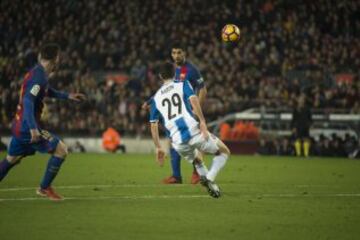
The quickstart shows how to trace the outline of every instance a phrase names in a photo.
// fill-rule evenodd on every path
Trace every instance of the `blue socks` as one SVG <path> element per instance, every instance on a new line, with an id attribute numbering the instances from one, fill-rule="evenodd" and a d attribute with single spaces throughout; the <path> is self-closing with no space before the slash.
<path id="1" fill-rule="evenodd" d="M 171 164 L 173 173 L 172 175 L 176 178 L 181 179 L 181 164 L 180 166 L 181 157 L 177 151 L 173 148 L 170 148 Z"/>
<path id="2" fill-rule="evenodd" d="M 40 186 L 43 189 L 45 189 L 49 187 L 56 176 L 64 160 L 58 157 L 54 156 L 53 156 L 49 159 L 48 164 L 45 173 L 45 174 L 41 183 Z"/>
<path id="3" fill-rule="evenodd" d="M 60 158 L 53 156 L 49 159 L 49 160 L 45 174 L 41 184 L 41 188 L 44 189 L 50 186 L 53 180 L 56 176 L 60 168 L 60 167 L 64 160 Z M 12 164 L 6 160 L 6 158 L 0 162 L 0 181 L 5 177 L 10 170 L 12 168 L 19 163 L 21 162 L 19 161 L 14 164 Z"/>
<path id="4" fill-rule="evenodd" d="M 12 163 L 8 162 L 6 158 L 4 158 L 3 161 L 0 162 L 0 181 L 4 178 L 12 167 L 16 165 L 16 163 L 14 164 L 10 164 Z"/>

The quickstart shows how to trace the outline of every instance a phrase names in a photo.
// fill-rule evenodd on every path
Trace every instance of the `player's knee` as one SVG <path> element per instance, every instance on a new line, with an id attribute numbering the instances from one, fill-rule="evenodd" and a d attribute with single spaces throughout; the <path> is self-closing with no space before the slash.
<path id="1" fill-rule="evenodd" d="M 202 161 L 204 157 L 204 153 L 200 151 L 197 151 L 196 156 L 196 158 L 200 161 Z"/>
<path id="2" fill-rule="evenodd" d="M 219 148 L 219 152 L 223 154 L 225 154 L 229 156 L 231 155 L 231 153 L 229 149 L 225 144 L 221 142 L 222 143 L 218 144 Z"/>
<path id="3" fill-rule="evenodd" d="M 66 145 L 66 144 L 61 141 L 60 141 L 57 146 L 56 149 L 55 153 L 54 154 L 59 157 L 64 158 L 68 155 L 68 149 Z"/>
<path id="4" fill-rule="evenodd" d="M 61 151 L 64 157 L 66 157 L 68 154 L 68 148 L 66 144 L 62 142 L 61 143 Z"/>
<path id="5" fill-rule="evenodd" d="M 218 150 L 216 154 L 216 155 L 223 154 L 227 155 L 229 157 L 231 153 L 229 149 L 224 143 L 224 142 L 219 139 L 218 138 L 216 143 Z"/>
<path id="6" fill-rule="evenodd" d="M 16 164 L 20 162 L 22 158 L 22 156 L 12 156 L 8 155 L 6 158 L 7 161 L 12 164 Z"/>
<path id="7" fill-rule="evenodd" d="M 230 150 L 226 145 L 223 151 L 223 153 L 229 156 L 231 155 L 231 151 Z"/>

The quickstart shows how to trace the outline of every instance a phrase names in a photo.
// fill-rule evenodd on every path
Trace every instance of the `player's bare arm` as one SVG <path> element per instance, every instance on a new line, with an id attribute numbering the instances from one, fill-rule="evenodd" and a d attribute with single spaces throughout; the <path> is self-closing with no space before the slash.
<path id="1" fill-rule="evenodd" d="M 190 97 L 190 102 L 192 106 L 193 110 L 193 111 L 198 118 L 200 123 L 199 128 L 200 126 L 200 130 L 205 139 L 208 139 L 209 135 L 206 124 L 206 121 L 203 114 L 199 101 L 198 97 L 194 95 L 195 96 Z"/>
<path id="2" fill-rule="evenodd" d="M 86 95 L 81 93 L 70 93 L 59 91 L 51 87 L 48 88 L 48 93 L 47 97 L 58 99 L 68 99 L 73 101 L 80 102 L 84 100 L 86 100 Z"/>
<path id="3" fill-rule="evenodd" d="M 159 132 L 158 127 L 158 122 L 152 122 L 151 125 L 151 130 L 152 138 L 156 148 L 156 159 L 159 165 L 162 166 L 163 166 L 165 158 L 165 152 L 162 148 L 160 142 Z"/>
<path id="4" fill-rule="evenodd" d="M 205 101 L 207 94 L 207 89 L 205 85 L 204 87 L 200 89 L 198 95 L 200 106 L 204 106 Z"/>
<path id="5" fill-rule="evenodd" d="M 68 98 L 71 100 L 78 102 L 80 102 L 86 100 L 86 95 L 81 93 L 70 93 Z"/>

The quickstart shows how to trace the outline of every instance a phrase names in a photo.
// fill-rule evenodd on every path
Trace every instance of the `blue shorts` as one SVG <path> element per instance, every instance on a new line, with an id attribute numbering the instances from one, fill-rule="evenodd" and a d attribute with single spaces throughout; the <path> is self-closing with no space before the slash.
<path id="1" fill-rule="evenodd" d="M 12 137 L 8 148 L 8 155 L 13 156 L 23 156 L 34 155 L 36 151 L 40 152 L 41 153 L 53 153 L 56 149 L 57 146 L 60 141 L 59 137 L 46 131 L 41 130 L 41 134 L 42 136 L 40 141 L 35 143 L 30 143 L 29 139 L 20 138 Z"/>

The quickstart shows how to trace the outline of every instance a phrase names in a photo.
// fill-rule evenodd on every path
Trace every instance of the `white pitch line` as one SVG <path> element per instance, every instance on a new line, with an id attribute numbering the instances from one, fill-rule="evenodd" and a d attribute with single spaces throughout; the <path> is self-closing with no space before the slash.
<path id="1" fill-rule="evenodd" d="M 140 196 L 108 196 L 88 197 L 65 197 L 64 200 L 130 200 L 149 199 L 169 199 L 176 198 L 183 199 L 204 198 L 210 198 L 210 196 L 206 195 L 144 195 Z M 41 201 L 46 200 L 50 201 L 46 198 L 42 197 L 30 197 L 26 198 L 4 198 L 0 199 L 0 202 L 11 201 Z"/>
<path id="2" fill-rule="evenodd" d="M 120 185 L 77 185 L 59 186 L 55 186 L 56 189 L 78 189 L 97 188 L 151 188 L 163 186 L 167 186 L 163 184 L 122 184 Z M 11 188 L 6 188 L 0 189 L 0 192 L 21 191 L 35 190 L 38 188 L 34 187 L 15 187 Z M 185 186 L 189 186 L 191 184 L 174 184 L 176 185 L 171 185 L 177 187 Z"/>
<path id="3" fill-rule="evenodd" d="M 258 197 L 266 197 L 273 198 L 271 197 L 278 198 L 288 198 L 311 197 L 360 197 L 360 193 L 317 193 L 313 194 L 266 194 L 258 195 Z"/>
<path id="4" fill-rule="evenodd" d="M 84 201 L 84 200 L 88 201 L 95 200 L 130 200 L 153 199 L 184 199 L 207 198 L 212 198 L 205 194 L 203 195 L 157 195 L 123 196 L 113 196 L 75 197 L 65 197 L 64 200 L 80 200 Z M 360 197 L 360 193 L 336 193 L 314 194 L 297 194 L 286 193 L 282 194 L 256 194 L 248 195 L 250 194 L 242 195 L 238 197 L 242 199 L 247 198 L 258 198 L 256 199 L 263 198 L 316 198 L 333 197 L 337 198 L 348 197 Z M 47 198 L 39 197 L 29 197 L 25 198 L 0 198 L 0 202 L 23 201 L 41 201 L 48 200 Z"/>
<path id="5" fill-rule="evenodd" d="M 171 185 L 158 184 L 116 184 L 112 185 L 76 185 L 60 186 L 56 186 L 57 189 L 77 189 L 98 188 L 156 188 L 164 186 L 169 186 Z M 34 190 L 38 187 L 11 187 L 9 188 L 0 188 L 0 192 L 25 191 Z M 236 183 L 224 183 L 226 184 L 221 184 L 221 186 L 232 186 L 247 187 L 256 185 L 258 184 Z M 326 187 L 334 187 L 334 185 L 295 185 L 293 186 L 297 188 Z M 195 186 L 192 184 L 175 184 L 170 186 L 173 187 L 182 187 Z"/>

